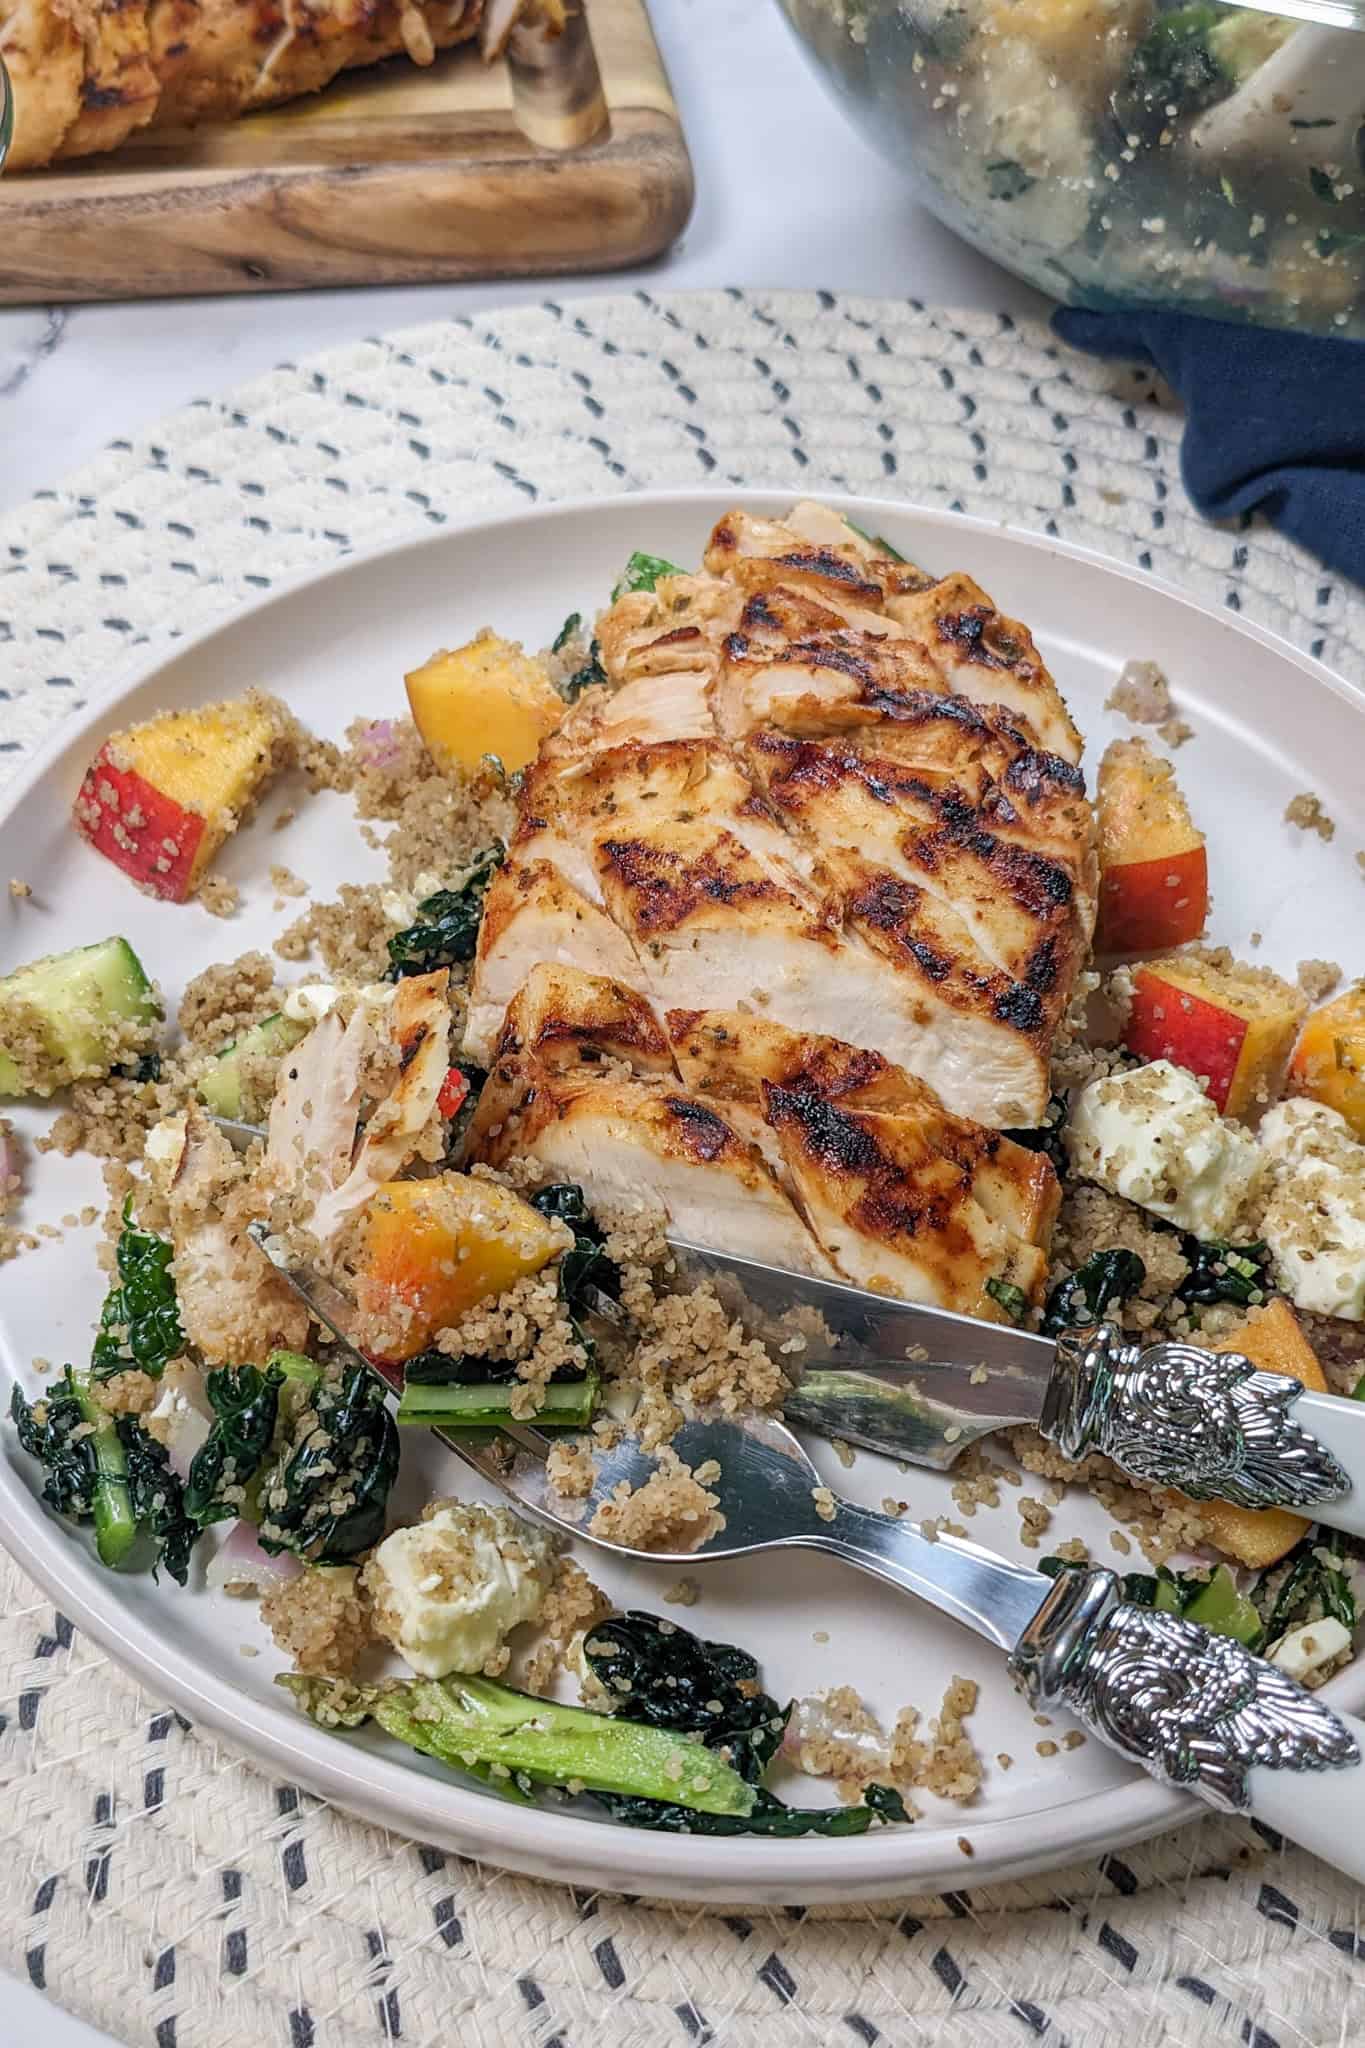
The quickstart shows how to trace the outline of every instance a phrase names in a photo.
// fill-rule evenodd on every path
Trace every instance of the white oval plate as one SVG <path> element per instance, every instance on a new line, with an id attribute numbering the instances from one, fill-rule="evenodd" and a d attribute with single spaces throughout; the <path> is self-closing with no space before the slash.
<path id="1" fill-rule="evenodd" d="M 988 1767 L 980 1799 L 968 1808 L 931 1801 L 917 1825 L 838 1841 L 680 1838 L 622 1829 L 576 1810 L 515 1809 L 381 1741 L 326 1735 L 301 1718 L 270 1682 L 278 1663 L 251 1605 L 101 1570 L 87 1544 L 42 1507 L 33 1470 L 6 1425 L 0 1462 L 0 1535 L 67 1615 L 188 1716 L 217 1728 L 265 1765 L 377 1823 L 531 1875 L 638 1893 L 760 1903 L 843 1901 L 1023 1874 L 1126 1843 L 1190 1816 L 1194 1804 L 1125 1769 L 1095 1744 L 1043 1759 L 1036 1728 L 985 1643 L 830 1559 L 796 1554 L 701 1567 L 702 1601 L 689 1613 L 663 1605 L 674 1568 L 619 1568 L 600 1552 L 584 1561 L 619 1602 L 662 1611 L 755 1652 L 778 1696 L 852 1682 L 890 1718 L 907 1701 L 931 1716 L 954 1672 L 982 1681 L 971 1734 Z M 244 909 L 231 923 L 150 901 L 80 842 L 69 825 L 70 802 L 99 739 L 134 719 L 262 684 L 285 698 L 313 730 L 338 738 L 351 717 L 403 711 L 402 671 L 488 623 L 536 648 L 576 609 L 590 616 L 634 547 L 693 562 L 730 496 L 683 492 L 563 505 L 408 542 L 316 575 L 143 665 L 97 707 L 70 721 L 6 793 L 0 823 L 0 875 L 27 878 L 35 895 L 5 908 L 7 964 L 122 931 L 175 1003 L 191 974 L 275 937 L 301 906 L 272 910 L 271 863 L 290 865 L 320 896 L 382 872 L 339 797 L 301 801 L 295 822 L 275 832 L 270 801 L 218 864 L 244 891 Z M 1362 695 L 1264 633 L 1078 549 L 899 503 L 842 499 L 851 517 L 930 568 L 964 568 L 1033 628 L 1087 737 L 1089 765 L 1122 724 L 1102 708 L 1121 663 L 1136 655 L 1161 662 L 1197 735 L 1179 754 L 1180 773 L 1210 843 L 1215 938 L 1292 974 L 1298 959 L 1349 955 L 1363 900 L 1353 852 L 1365 844 Z M 70 1232 L 0 1271 L 0 1345 L 7 1370 L 33 1385 L 32 1359 L 87 1359 L 103 1289 L 90 1232 Z M 945 1479 L 862 1453 L 851 1471 L 813 1444 L 828 1482 L 863 1500 L 908 1499 L 914 1516 L 954 1512 Z M 52 1222 L 102 1195 L 91 1160 L 35 1159 L 21 1221 Z M 407 1443 L 402 1485 L 407 1504 L 469 1482 L 437 1444 Z M 1044 1546 L 1080 1533 L 1106 1558 L 1110 1525 L 1087 1495 L 1058 1508 Z M 1028 1481 L 970 1524 L 974 1537 L 1019 1556 L 1017 1499 L 1042 1487 Z M 1338 826 L 1330 846 L 1281 822 L 1289 798 L 1315 790 Z M 1365 1663 L 1328 1689 L 1345 1707 L 1365 1708 Z M 788 497 L 747 492 L 746 505 L 780 513 Z M 15 1121 L 36 1136 L 48 1115 L 24 1109 Z M 799 1780 L 788 1796 L 819 1800 L 825 1789 Z"/>

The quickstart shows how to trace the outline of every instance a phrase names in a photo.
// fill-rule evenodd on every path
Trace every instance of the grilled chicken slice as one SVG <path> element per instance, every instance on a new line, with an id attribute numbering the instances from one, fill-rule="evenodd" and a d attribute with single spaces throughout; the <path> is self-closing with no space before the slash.
<path id="1" fill-rule="evenodd" d="M 224 1135 L 196 1105 L 187 1112 L 182 1150 L 173 1171 L 168 1194 L 169 1225 L 174 1248 L 172 1264 L 182 1324 L 188 1339 L 212 1366 L 265 1357 L 274 1349 L 303 1350 L 309 1329 L 308 1312 L 245 1232 L 255 1210 L 243 1162 Z"/>
<path id="2" fill-rule="evenodd" d="M 0 47 L 15 87 L 18 126 L 8 168 L 19 171 L 114 148 L 140 128 L 177 128 L 205 120 L 222 120 L 323 87 L 342 69 L 367 65 L 403 51 L 417 63 L 431 63 L 436 51 L 477 35 L 483 10 L 482 0 L 0 0 Z M 533 6 L 557 15 L 559 0 L 499 0 L 499 20 L 509 27 Z"/>
<path id="3" fill-rule="evenodd" d="M 741 1012 L 670 1012 L 667 1042 L 636 995 L 598 978 L 548 967 L 537 972 L 510 1007 L 470 1134 L 474 1155 L 494 1164 L 529 1154 L 551 1175 L 579 1180 L 595 1198 L 619 1202 L 646 1189 L 661 1198 L 676 1233 L 782 1266 L 844 1278 L 965 1312 L 997 1317 L 1001 1309 L 985 1282 L 1010 1282 L 1035 1295 L 1045 1273 L 1044 1251 L 1058 1204 L 1057 1180 L 1047 1160 L 982 1127 L 948 1114 L 926 1084 L 876 1054 L 829 1036 L 795 1032 Z M 670 1044 L 683 1080 L 673 1077 Z"/>
<path id="4" fill-rule="evenodd" d="M 767 1120 L 780 1140 L 790 1181 L 819 1239 L 855 1284 L 906 1299 L 934 1303 L 989 1320 L 1008 1320 L 987 1282 L 1020 1288 L 1027 1298 L 1037 1293 L 1046 1271 L 1046 1254 L 989 1214 L 974 1192 L 970 1144 L 958 1160 L 937 1150 L 925 1122 L 910 1115 L 846 1109 L 814 1095 L 765 1086 Z M 1008 1145 L 997 1133 L 978 1131 L 977 1143 L 983 1147 Z"/>
<path id="5" fill-rule="evenodd" d="M 775 588 L 748 595 L 735 628 L 724 641 L 724 661 L 714 696 L 719 729 L 735 737 L 772 724 L 795 733 L 825 732 L 871 724 L 896 715 L 903 702 L 946 690 L 930 652 L 877 616 L 867 625 L 854 625 L 824 601 L 798 589 Z"/>
<path id="6" fill-rule="evenodd" d="M 685 1085 L 721 1103 L 733 1121 L 741 1110 L 758 1114 L 773 1129 L 768 1110 L 769 1091 L 816 1097 L 843 1110 L 875 1112 L 912 1121 L 931 1146 L 964 1174 L 974 1200 L 1011 1235 L 1034 1245 L 1047 1245 L 1061 1198 L 1056 1176 L 1047 1159 L 980 1125 L 948 1113 L 932 1088 L 917 1076 L 871 1052 L 838 1039 L 791 1031 L 743 1013 L 671 1013 L 666 1026 Z"/>
<path id="7" fill-rule="evenodd" d="M 642 969 L 630 940 L 605 912 L 572 885 L 550 861 L 508 859 L 492 880 L 486 896 L 474 967 L 464 1044 L 466 1056 L 486 1066 L 493 1054 L 507 1007 L 534 968 L 542 962 L 569 965 L 637 987 L 642 986 Z"/>
<path id="8" fill-rule="evenodd" d="M 68 14 L 54 7 L 49 0 L 0 0 L 0 50 L 15 90 L 15 126 L 7 163 L 10 172 L 35 168 L 51 161 L 81 114 L 85 61 L 84 39 Z"/>
<path id="9" fill-rule="evenodd" d="M 759 734 L 746 752 L 773 809 L 784 822 L 829 856 L 854 853 L 864 868 L 874 865 L 937 899 L 945 912 L 965 926 L 978 959 L 963 962 L 972 972 L 998 972 L 1043 992 L 1070 985 L 1084 957 L 1089 935 L 1077 910 L 1074 879 L 1066 864 L 988 831 L 978 810 L 951 786 L 929 789 L 916 773 L 870 750 Z"/>
<path id="10" fill-rule="evenodd" d="M 734 512 L 717 525 L 706 553 L 706 566 L 750 591 L 793 586 L 834 600 L 847 599 L 883 612 L 889 628 L 900 628 L 927 653 L 945 688 L 983 706 L 1003 705 L 1028 722 L 1037 744 L 1075 765 L 1082 752 L 1081 738 L 1027 628 L 998 612 L 985 592 L 970 577 L 957 573 L 936 580 L 911 564 L 889 558 L 824 507 L 798 505 L 785 523 Z M 833 521 L 843 526 L 844 538 L 836 539 Z"/>
<path id="11" fill-rule="evenodd" d="M 594 1079 L 553 1072 L 535 1058 L 500 1059 L 481 1096 L 479 1157 L 496 1166 L 513 1157 L 532 1157 L 551 1179 L 578 1182 L 591 1203 L 628 1206 L 644 1197 L 663 1206 L 671 1228 L 681 1237 L 722 1245 L 744 1256 L 791 1270 L 838 1278 L 758 1150 L 741 1137 L 717 1110 L 696 1097 L 662 1083 L 621 1078 Z"/>
<path id="12" fill-rule="evenodd" d="M 1074 765 L 1081 759 L 1083 741 L 1026 626 L 997 612 L 987 594 L 968 576 L 955 572 L 922 591 L 889 597 L 887 613 L 933 650 L 947 688 L 981 706 L 1004 706 L 1026 721 L 1040 746 Z"/>
<path id="13" fill-rule="evenodd" d="M 673 1084 L 677 1077 L 671 1046 L 647 1002 L 621 982 L 545 962 L 533 970 L 507 1010 L 494 1053 L 493 1066 L 524 1053 L 532 1054 L 551 1070 L 571 1072 L 600 1067 L 605 1060 L 625 1061 L 637 1075 L 661 1075 Z"/>

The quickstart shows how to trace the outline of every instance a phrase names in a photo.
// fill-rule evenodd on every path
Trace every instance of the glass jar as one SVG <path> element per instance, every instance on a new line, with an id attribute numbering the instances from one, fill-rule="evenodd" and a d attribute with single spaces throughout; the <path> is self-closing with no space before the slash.
<path id="1" fill-rule="evenodd" d="M 1145 304 L 1365 338 L 1365 0 L 1292 0 L 1312 21 L 1206 0 L 779 0 L 790 22 L 868 138 L 911 176 L 919 194 L 947 224 L 984 252 L 1065 303 L 1100 308 Z"/>

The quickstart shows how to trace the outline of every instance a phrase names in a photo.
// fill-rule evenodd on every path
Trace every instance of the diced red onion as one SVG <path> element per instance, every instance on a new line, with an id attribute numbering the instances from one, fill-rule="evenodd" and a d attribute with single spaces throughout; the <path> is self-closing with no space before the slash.
<path id="1" fill-rule="evenodd" d="M 261 1548 L 255 1526 L 248 1521 L 238 1521 L 207 1567 L 206 1582 L 210 1588 L 219 1589 L 226 1586 L 250 1585 L 262 1590 L 298 1576 L 304 1568 L 301 1561 L 289 1551 L 272 1557 Z"/>
<path id="2" fill-rule="evenodd" d="M 378 769 L 390 768 L 398 764 L 403 751 L 398 735 L 398 722 L 390 719 L 369 721 L 357 737 L 354 744 L 356 754 L 366 765 Z"/>

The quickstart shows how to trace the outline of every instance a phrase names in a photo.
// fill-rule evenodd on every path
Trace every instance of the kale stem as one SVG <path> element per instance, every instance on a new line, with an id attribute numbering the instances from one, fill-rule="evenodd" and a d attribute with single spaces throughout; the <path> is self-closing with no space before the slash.
<path id="1" fill-rule="evenodd" d="M 139 1526 L 131 1508 L 125 1453 L 113 1418 L 92 1398 L 88 1380 L 72 1372 L 70 1382 L 85 1422 L 91 1426 L 96 1468 L 92 1505 L 97 1549 L 101 1562 L 109 1568 L 119 1568 L 126 1560 L 136 1541 Z"/>

